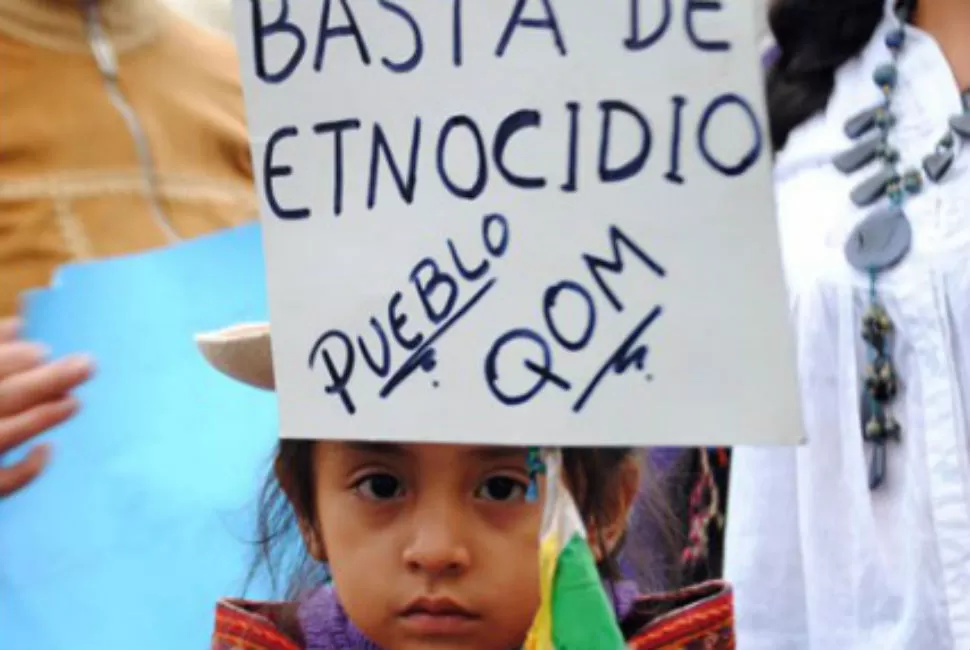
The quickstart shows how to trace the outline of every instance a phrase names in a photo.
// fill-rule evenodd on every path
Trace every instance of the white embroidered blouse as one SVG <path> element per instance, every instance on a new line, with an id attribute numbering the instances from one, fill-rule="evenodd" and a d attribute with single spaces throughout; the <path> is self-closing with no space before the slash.
<path id="1" fill-rule="evenodd" d="M 860 320 L 868 298 L 868 279 L 847 265 L 842 248 L 852 227 L 869 212 L 852 206 L 850 190 L 876 170 L 873 165 L 847 178 L 833 168 L 831 158 L 851 146 L 842 129 L 848 117 L 877 103 L 881 95 L 871 79 L 874 69 L 891 58 L 883 37 L 894 24 L 887 19 L 861 56 L 841 68 L 827 111 L 798 128 L 777 160 L 776 176 L 781 237 L 797 343 L 808 445 L 799 449 L 737 448 L 733 463 L 728 520 L 726 572 L 736 589 L 738 650 L 970 650 L 970 150 L 968 143 L 958 143 L 956 163 L 940 185 L 930 183 L 904 206 L 914 230 L 913 250 L 902 264 L 879 279 L 878 291 L 896 326 L 893 354 L 902 387 L 893 409 L 902 426 L 902 442 L 890 444 L 886 484 L 872 493 L 867 487 L 869 449 L 862 443 L 859 402 L 865 348 L 860 338 Z M 898 123 L 891 134 L 904 167 L 917 166 L 944 133 L 948 118 L 961 111 L 960 94 L 949 66 L 933 38 L 910 27 L 899 63 L 899 85 L 893 100 Z"/>

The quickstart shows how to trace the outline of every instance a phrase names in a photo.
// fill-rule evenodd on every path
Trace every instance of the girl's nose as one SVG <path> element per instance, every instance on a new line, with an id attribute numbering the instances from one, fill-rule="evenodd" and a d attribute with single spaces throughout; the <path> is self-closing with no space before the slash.
<path id="1" fill-rule="evenodd" d="M 403 559 L 409 571 L 424 573 L 431 577 L 455 576 L 464 573 L 470 565 L 471 555 L 462 530 L 461 518 L 443 512 L 438 508 L 436 513 L 428 513 L 433 516 L 416 518 L 414 533 L 410 543 L 404 548 Z"/>

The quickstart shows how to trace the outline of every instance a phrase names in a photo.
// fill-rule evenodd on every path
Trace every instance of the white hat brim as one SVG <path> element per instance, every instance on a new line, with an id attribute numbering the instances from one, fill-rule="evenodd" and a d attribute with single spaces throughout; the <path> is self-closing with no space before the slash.
<path id="1" fill-rule="evenodd" d="M 270 328 L 268 323 L 245 323 L 212 332 L 196 335 L 196 343 L 199 350 L 211 366 L 233 379 L 254 387 L 271 391 L 275 390 L 275 379 L 273 367 Z"/>

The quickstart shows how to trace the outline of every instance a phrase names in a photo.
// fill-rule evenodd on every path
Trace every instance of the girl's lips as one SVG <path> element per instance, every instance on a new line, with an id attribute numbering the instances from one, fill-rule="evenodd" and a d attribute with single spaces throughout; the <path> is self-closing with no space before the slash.
<path id="1" fill-rule="evenodd" d="M 475 629 L 480 623 L 480 619 L 470 616 L 451 614 L 436 614 L 416 612 L 402 616 L 401 620 L 405 628 L 415 636 L 424 637 L 454 637 L 467 635 Z"/>
<path id="2" fill-rule="evenodd" d="M 475 617 L 474 613 L 453 599 L 445 597 L 421 597 L 410 602 L 402 611 L 402 615 L 422 614 L 437 615 L 447 615 L 467 617 Z"/>
<path id="3" fill-rule="evenodd" d="M 480 623 L 480 617 L 455 601 L 447 598 L 425 598 L 414 599 L 402 612 L 400 617 L 405 626 L 413 633 L 419 636 L 459 636 L 468 633 Z"/>

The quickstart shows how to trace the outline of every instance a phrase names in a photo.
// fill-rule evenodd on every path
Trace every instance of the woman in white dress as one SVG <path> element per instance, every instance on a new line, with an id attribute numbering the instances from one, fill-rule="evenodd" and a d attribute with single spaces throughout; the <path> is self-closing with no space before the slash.
<path id="1" fill-rule="evenodd" d="M 970 3 L 966 0 L 774 0 L 770 20 L 779 50 L 768 77 L 768 99 L 774 145 L 781 240 L 796 333 L 808 445 L 797 449 L 736 449 L 733 462 L 726 546 L 726 576 L 735 584 L 739 650 L 970 650 L 970 92 Z"/>

